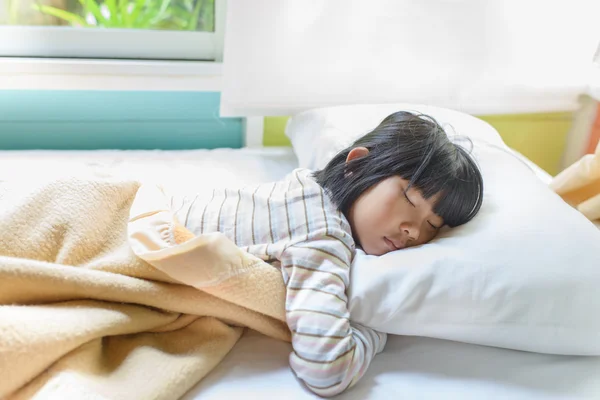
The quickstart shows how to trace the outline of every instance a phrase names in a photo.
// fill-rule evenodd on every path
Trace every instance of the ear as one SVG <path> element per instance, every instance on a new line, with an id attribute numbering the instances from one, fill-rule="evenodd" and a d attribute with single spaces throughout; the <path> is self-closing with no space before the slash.
<path id="1" fill-rule="evenodd" d="M 369 154 L 369 150 L 365 147 L 356 147 L 351 150 L 348 154 L 347 158 L 346 159 L 346 163 L 347 163 L 353 160 L 361 158 Z"/>

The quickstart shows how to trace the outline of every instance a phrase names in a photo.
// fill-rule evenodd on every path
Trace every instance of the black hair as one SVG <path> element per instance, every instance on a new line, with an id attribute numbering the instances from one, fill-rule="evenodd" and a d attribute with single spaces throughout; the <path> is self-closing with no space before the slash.
<path id="1" fill-rule="evenodd" d="M 446 226 L 455 227 L 470 221 L 479 211 L 483 198 L 483 179 L 478 167 L 466 149 L 450 140 L 442 127 L 431 116 L 403 111 L 399 111 L 388 116 L 373 130 L 336 155 L 325 168 L 314 173 L 316 180 L 330 196 L 341 212 L 347 217 L 352 206 L 362 193 L 383 180 L 393 176 L 399 176 L 409 182 L 409 186 L 417 189 L 426 200 L 438 194 L 433 211 L 443 219 Z M 366 147 L 369 151 L 368 155 L 346 162 L 349 152 L 356 147 Z"/>

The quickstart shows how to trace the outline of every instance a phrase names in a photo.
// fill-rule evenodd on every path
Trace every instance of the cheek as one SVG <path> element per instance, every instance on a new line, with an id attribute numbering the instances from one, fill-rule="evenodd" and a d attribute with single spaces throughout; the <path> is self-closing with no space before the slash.
<path id="1" fill-rule="evenodd" d="M 355 233 L 363 243 L 383 234 L 382 232 L 387 232 L 390 223 L 392 219 L 393 211 L 387 203 L 382 203 L 382 199 L 375 196 L 361 199 L 361 201 L 357 202 L 354 211 Z"/>
<path id="2" fill-rule="evenodd" d="M 376 187 L 371 191 L 367 193 L 356 202 L 354 210 L 354 221 L 356 225 L 357 232 L 355 232 L 363 242 L 369 239 L 367 237 L 377 237 L 389 234 L 394 231 L 394 226 L 399 226 L 403 217 L 407 212 L 406 205 L 402 200 L 398 198 L 398 189 L 385 183 Z"/>
<path id="3" fill-rule="evenodd" d="M 432 231 L 427 227 L 423 227 L 423 233 L 422 233 L 420 238 L 419 239 L 418 244 L 424 244 L 434 239 L 438 232 L 434 231 Z"/>
<path id="4" fill-rule="evenodd" d="M 385 228 L 390 225 L 397 223 L 398 218 L 403 214 L 402 205 L 395 196 L 383 196 L 374 201 L 370 206 L 370 213 L 371 213 L 373 222 L 377 224 L 380 228 Z"/>

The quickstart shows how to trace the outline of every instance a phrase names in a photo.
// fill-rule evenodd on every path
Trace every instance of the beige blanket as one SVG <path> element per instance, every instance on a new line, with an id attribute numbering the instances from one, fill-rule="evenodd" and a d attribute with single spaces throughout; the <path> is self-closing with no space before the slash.
<path id="1" fill-rule="evenodd" d="M 594 154 L 588 154 L 555 177 L 550 185 L 553 190 L 563 197 L 564 200 L 576 208 L 592 221 L 600 222 L 600 143 L 598 143 Z"/>
<path id="2" fill-rule="evenodd" d="M 177 399 L 215 367 L 239 339 L 245 326 L 282 340 L 289 340 L 289 333 L 284 322 L 284 287 L 278 270 L 243 252 L 222 236 L 192 238 L 188 232 L 179 231 L 175 239 L 181 244 L 174 247 L 179 257 L 192 250 L 194 257 L 186 260 L 200 273 L 196 277 L 192 268 L 184 272 L 203 290 L 177 283 L 168 268 L 180 268 L 169 255 L 153 254 L 165 273 L 135 256 L 128 242 L 127 231 L 130 210 L 140 183 L 121 179 L 80 177 L 52 181 L 0 182 L 0 398 L 19 399 Z M 222 267 L 226 272 L 219 281 L 210 281 L 205 271 L 218 272 Z"/>

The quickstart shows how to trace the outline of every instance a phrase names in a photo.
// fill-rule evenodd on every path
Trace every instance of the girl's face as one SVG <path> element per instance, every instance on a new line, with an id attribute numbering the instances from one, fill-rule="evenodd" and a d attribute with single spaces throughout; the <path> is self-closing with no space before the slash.
<path id="1" fill-rule="evenodd" d="M 409 182 L 398 176 L 392 176 L 378 183 L 363 193 L 351 207 L 348 218 L 355 238 L 360 246 L 367 254 L 379 256 L 392 251 L 423 244 L 428 242 L 434 238 L 444 223 L 443 219 L 433 212 L 435 196 L 426 200 L 417 189 L 406 190 Z M 356 148 L 349 154 L 348 161 L 352 158 L 363 155 L 351 154 L 356 150 L 363 149 L 368 153 L 366 148 Z"/>

